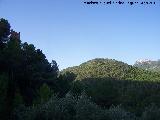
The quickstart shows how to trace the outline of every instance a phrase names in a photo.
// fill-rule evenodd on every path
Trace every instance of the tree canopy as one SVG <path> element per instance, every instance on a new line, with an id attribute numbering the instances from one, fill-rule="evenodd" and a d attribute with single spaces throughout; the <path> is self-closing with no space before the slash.
<path id="1" fill-rule="evenodd" d="M 81 65 L 74 67 L 70 67 L 66 69 L 63 70 L 62 73 L 67 71 L 68 72 L 72 72 L 78 77 L 75 79 L 80 80 L 82 80 L 88 78 L 110 78 L 126 80 L 144 80 L 155 81 L 159 81 L 160 79 L 160 73 L 157 72 L 147 71 L 143 69 L 133 66 L 127 64 L 120 61 L 115 60 L 113 59 L 109 59 L 97 58 L 92 60 L 91 60 L 81 64 Z"/>
<path id="2" fill-rule="evenodd" d="M 20 33 L 13 30 L 7 20 L 1 18 L 0 21 L 0 119 L 5 120 L 158 120 L 160 116 L 160 73 L 158 72 L 150 71 L 140 68 L 112 59 L 107 59 L 99 58 L 88 61 L 78 66 L 68 68 L 62 71 L 59 71 L 57 62 L 53 60 L 49 62 L 42 50 L 38 49 L 32 44 L 25 42 L 21 42 Z"/>

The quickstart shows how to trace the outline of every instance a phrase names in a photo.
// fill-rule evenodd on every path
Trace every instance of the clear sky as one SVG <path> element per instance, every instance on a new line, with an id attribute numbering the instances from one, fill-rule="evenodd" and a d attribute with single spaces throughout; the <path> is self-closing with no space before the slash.
<path id="1" fill-rule="evenodd" d="M 14 30 L 21 33 L 21 38 L 22 42 L 27 42 L 35 45 L 36 47 L 41 49 L 44 53 L 49 61 L 53 59 L 57 61 L 60 69 L 62 69 L 71 66 L 78 65 L 88 60 L 95 58 L 109 58 L 118 60 L 123 61 L 129 64 L 133 64 L 137 59 L 151 59 L 155 60 L 160 58 L 160 0 L 154 0 L 158 3 L 154 5 L 89 5 L 83 4 L 83 0 L 0 0 L 0 17 L 8 20 Z"/>

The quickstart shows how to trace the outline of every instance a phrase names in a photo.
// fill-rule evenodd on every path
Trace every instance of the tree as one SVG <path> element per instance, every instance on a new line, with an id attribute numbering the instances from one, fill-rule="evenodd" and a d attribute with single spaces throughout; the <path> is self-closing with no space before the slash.
<path id="1" fill-rule="evenodd" d="M 20 39 L 20 33 L 15 32 L 14 30 L 10 30 L 10 25 L 7 20 L 3 19 L 0 19 L 0 70 L 0 74 L 5 73 L 8 77 L 8 81 L 6 87 L 6 91 L 5 102 L 6 100 L 5 106 L 6 110 L 4 111 L 6 118 L 4 119 L 9 119 L 9 117 L 14 107 L 14 102 L 15 96 L 19 96 L 18 98 L 22 97 L 25 105 L 32 105 L 34 98 L 38 95 L 37 90 L 38 89 L 45 83 L 48 85 L 55 85 L 55 82 L 57 79 L 58 74 L 59 70 L 56 61 L 52 61 L 50 64 L 46 58 L 46 57 L 40 49 L 36 49 L 34 45 L 26 43 L 23 44 Z"/>
<path id="2" fill-rule="evenodd" d="M 6 116 L 10 116 L 11 114 L 12 109 L 13 109 L 15 93 L 16 89 L 16 85 L 18 78 L 20 74 L 21 68 L 21 62 L 22 58 L 21 53 L 21 42 L 19 38 L 19 34 L 17 32 L 13 31 L 12 31 L 9 38 L 9 42 L 8 40 L 6 46 L 4 49 L 4 55 L 3 59 L 4 57 L 4 63 L 6 64 L 4 64 L 6 71 L 8 74 L 9 78 L 7 87 L 6 104 Z"/>
<path id="3" fill-rule="evenodd" d="M 4 46 L 4 43 L 8 41 L 8 37 L 10 34 L 10 25 L 7 20 L 6 20 L 2 18 L 0 20 L 0 48 L 1 50 Z"/>
<path id="4" fill-rule="evenodd" d="M 38 96 L 35 102 L 36 103 L 42 104 L 48 101 L 51 96 L 53 95 L 53 91 L 49 88 L 47 84 L 43 84 L 39 89 L 38 92 Z"/>
<path id="5" fill-rule="evenodd" d="M 4 119 L 4 117 L 6 106 L 5 107 L 6 103 L 6 99 L 5 101 L 6 98 L 7 90 L 8 79 L 8 76 L 4 74 L 0 74 L 0 118 L 3 119 Z"/>

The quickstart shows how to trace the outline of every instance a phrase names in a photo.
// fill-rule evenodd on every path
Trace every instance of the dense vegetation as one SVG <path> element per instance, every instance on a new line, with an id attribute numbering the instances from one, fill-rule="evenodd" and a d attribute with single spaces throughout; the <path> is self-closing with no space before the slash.
<path id="1" fill-rule="evenodd" d="M 160 73 L 156 72 L 148 71 L 115 60 L 107 59 L 95 59 L 84 63 L 79 66 L 68 68 L 60 72 L 57 63 L 53 60 L 50 64 L 41 49 L 36 49 L 33 44 L 22 43 L 20 39 L 20 34 L 11 29 L 11 27 L 7 20 L 3 19 L 0 19 L 0 119 L 5 120 L 158 120 L 160 117 Z"/>
<path id="2" fill-rule="evenodd" d="M 0 90 L 0 118 L 3 119 L 10 119 L 7 117 L 11 116 L 13 110 L 16 106 L 20 104 L 24 104 L 26 106 L 31 106 L 31 105 L 40 103 L 40 102 L 48 100 L 47 98 L 48 98 L 52 95 L 52 91 L 59 94 L 59 96 L 64 96 L 66 93 L 69 87 L 69 80 L 71 79 L 64 80 L 68 77 L 65 75 L 63 76 L 59 75 L 58 65 L 57 64 L 54 60 L 50 63 L 48 61 L 45 56 L 40 49 L 35 49 L 34 45 L 26 43 L 22 43 L 20 39 L 20 33 L 18 33 L 11 29 L 10 25 L 7 20 L 3 19 L 0 19 Z"/>
<path id="3" fill-rule="evenodd" d="M 69 71 L 67 72 L 72 72 L 77 75 L 77 80 L 81 80 L 87 78 L 112 78 L 126 80 L 140 80 L 140 81 L 144 80 L 155 81 L 159 81 L 160 79 L 160 73 L 156 72 L 147 71 L 143 69 L 140 69 L 136 67 L 132 66 L 122 62 L 110 59 L 97 58 L 84 63 L 80 65 L 75 67 L 71 67 L 64 70 L 61 72 Z"/>

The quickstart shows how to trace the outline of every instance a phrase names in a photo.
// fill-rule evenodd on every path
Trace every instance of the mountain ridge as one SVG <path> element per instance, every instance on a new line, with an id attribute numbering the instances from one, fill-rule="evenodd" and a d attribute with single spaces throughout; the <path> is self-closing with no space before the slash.
<path id="1" fill-rule="evenodd" d="M 74 73 L 77 77 L 75 78 L 78 80 L 82 80 L 86 78 L 112 78 L 116 79 L 131 80 L 160 80 L 160 73 L 159 73 L 155 71 L 148 71 L 136 66 L 129 65 L 126 63 L 120 61 L 114 60 L 116 59 L 100 58 L 96 58 L 91 60 L 90 60 L 81 64 L 78 66 L 70 67 L 63 70 L 62 72 L 70 72 Z"/>
<path id="2" fill-rule="evenodd" d="M 134 65 L 133 66 L 147 70 L 156 72 L 160 72 L 160 60 L 149 60 L 145 61 L 141 61 L 143 62 L 136 61 Z"/>

